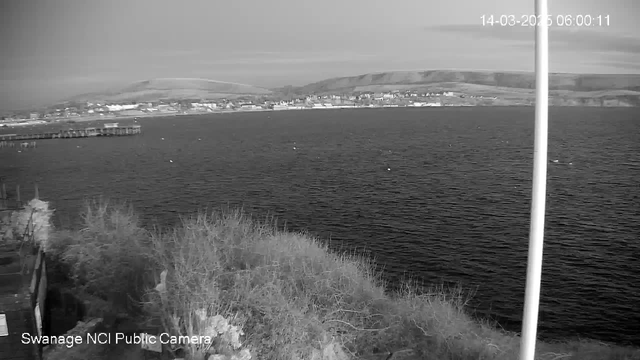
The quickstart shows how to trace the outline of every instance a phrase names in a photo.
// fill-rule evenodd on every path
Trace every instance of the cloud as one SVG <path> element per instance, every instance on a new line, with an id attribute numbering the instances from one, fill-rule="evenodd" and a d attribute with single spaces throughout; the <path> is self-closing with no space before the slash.
<path id="1" fill-rule="evenodd" d="M 609 32 L 601 29 L 551 27 L 549 31 L 550 47 L 556 50 L 617 53 L 634 54 L 640 54 L 640 37 Z M 510 46 L 533 49 L 535 37 L 535 28 L 519 26 L 507 27 L 496 26 L 466 25 L 446 25 L 423 28 L 427 31 L 437 31 L 462 35 L 477 39 L 490 39 L 510 42 Z"/>
<path id="2" fill-rule="evenodd" d="M 222 59 L 203 59 L 190 61 L 194 64 L 209 66 L 222 65 L 295 65 L 331 63 L 338 63 L 360 61 L 374 60 L 379 58 L 379 56 L 373 55 L 349 52 L 323 53 L 289 53 L 267 52 L 256 52 L 254 53 L 242 54 L 242 56 L 233 57 Z"/>
<path id="3" fill-rule="evenodd" d="M 598 65 L 602 65 L 610 68 L 614 68 L 624 72 L 635 71 L 640 71 L 640 62 L 616 61 L 618 60 L 606 60 L 608 61 L 590 62 L 593 64 Z"/>

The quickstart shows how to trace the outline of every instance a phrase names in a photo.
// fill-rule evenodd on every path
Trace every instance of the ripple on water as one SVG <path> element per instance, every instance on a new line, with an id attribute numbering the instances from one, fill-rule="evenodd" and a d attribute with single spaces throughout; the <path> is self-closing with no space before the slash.
<path id="1" fill-rule="evenodd" d="M 255 214 L 272 213 L 291 229 L 306 229 L 323 238 L 331 238 L 332 246 L 371 250 L 391 280 L 410 274 L 429 282 L 458 282 L 477 291 L 473 304 L 479 314 L 495 317 L 508 329 L 519 331 L 526 269 L 531 191 L 533 136 L 533 108 L 476 108 L 378 111 L 295 112 L 271 114 L 267 123 L 263 114 L 236 114 L 232 116 L 179 117 L 179 130 L 173 118 L 139 119 L 144 131 L 141 136 L 40 142 L 37 150 L 18 154 L 0 151 L 0 160 L 8 182 L 39 183 L 41 195 L 54 201 L 60 217 L 77 211 L 84 197 L 102 194 L 131 200 L 145 216 L 169 224 L 182 214 L 207 206 L 240 206 Z M 601 109 L 551 108 L 549 159 L 558 159 L 558 163 L 549 163 L 540 334 L 544 336 L 578 335 L 612 341 L 637 343 L 640 330 L 640 262 L 636 261 L 640 255 L 640 202 L 636 194 L 640 180 L 638 109 Z"/>

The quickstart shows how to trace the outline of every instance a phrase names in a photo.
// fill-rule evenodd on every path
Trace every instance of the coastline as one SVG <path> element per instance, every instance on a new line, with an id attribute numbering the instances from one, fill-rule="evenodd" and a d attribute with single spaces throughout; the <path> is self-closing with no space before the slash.
<path id="1" fill-rule="evenodd" d="M 497 104 L 469 104 L 463 103 L 447 104 L 435 106 L 378 105 L 372 106 L 348 106 L 310 107 L 300 108 L 278 109 L 263 108 L 259 109 L 218 109 L 211 111 L 169 111 L 145 112 L 141 111 L 137 114 L 120 114 L 114 113 L 102 116 L 96 115 L 78 115 L 70 117 L 65 117 L 38 119 L 35 121 L 45 121 L 44 123 L 30 124 L 17 124 L 17 122 L 6 122 L 0 125 L 0 129 L 15 128 L 30 126 L 60 124 L 77 122 L 110 121 L 116 122 L 120 120 L 128 120 L 142 118 L 153 118 L 177 116 L 202 115 L 215 115 L 239 113 L 264 112 L 299 111 L 316 110 L 360 110 L 409 108 L 413 109 L 436 108 L 485 107 L 533 107 L 532 103 L 517 103 L 501 102 Z M 594 107 L 621 108 L 634 107 L 627 104 L 608 104 L 604 105 L 568 103 L 564 104 L 555 104 L 551 103 L 549 107 Z M 21 123 L 28 122 L 28 119 L 22 119 Z"/>
<path id="2" fill-rule="evenodd" d="M 142 118 L 154 118 L 178 116 L 213 115 L 218 115 L 240 113 L 278 112 L 301 111 L 354 110 L 391 109 L 420 109 L 424 110 L 431 109 L 456 108 L 483 107 L 533 107 L 532 105 L 522 104 L 512 104 L 508 105 L 456 105 L 434 106 L 375 106 L 341 107 L 337 106 L 321 108 L 303 108 L 281 109 L 276 110 L 272 109 L 245 109 L 223 110 L 192 112 L 163 112 L 145 113 L 137 115 L 121 115 L 99 116 L 81 116 L 70 118 L 59 118 L 47 124 L 77 122 L 106 121 L 128 120 Z M 553 107 L 583 107 L 574 105 L 568 105 L 566 106 L 550 106 Z M 616 106 L 615 107 L 626 108 L 626 106 Z M 588 107 L 601 107 L 599 106 L 585 106 Z M 600 106 L 603 107 L 614 107 L 614 106 Z"/>

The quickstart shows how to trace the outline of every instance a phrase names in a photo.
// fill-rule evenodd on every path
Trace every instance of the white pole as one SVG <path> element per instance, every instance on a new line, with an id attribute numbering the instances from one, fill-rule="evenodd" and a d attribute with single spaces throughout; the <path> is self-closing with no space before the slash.
<path id="1" fill-rule="evenodd" d="M 535 114 L 535 134 L 533 180 L 530 234 L 528 254 L 528 262 L 520 355 L 520 360 L 534 360 L 537 335 L 537 328 L 541 280 L 545 214 L 547 157 L 548 127 L 548 28 L 547 19 L 548 15 L 547 0 L 535 0 L 535 12 L 541 23 L 536 27 L 535 44 L 536 99 Z"/>

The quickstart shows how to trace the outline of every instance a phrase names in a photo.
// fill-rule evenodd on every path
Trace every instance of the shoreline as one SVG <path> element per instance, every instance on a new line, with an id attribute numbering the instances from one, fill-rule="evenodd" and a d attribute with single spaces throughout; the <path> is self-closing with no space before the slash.
<path id="1" fill-rule="evenodd" d="M 481 107 L 533 107 L 533 105 L 525 104 L 479 105 L 454 104 L 453 105 L 427 106 L 355 106 L 315 108 L 269 109 L 253 109 L 247 110 L 243 109 L 225 110 L 219 110 L 199 112 L 167 112 L 145 113 L 130 115 L 118 115 L 118 114 L 103 116 L 89 116 L 83 115 L 75 117 L 63 118 L 39 119 L 37 121 L 45 121 L 45 123 L 18 125 L 15 123 L 6 123 L 0 125 L 0 129 L 17 128 L 21 128 L 29 126 L 49 125 L 78 122 L 109 121 L 116 122 L 120 120 L 127 120 L 143 118 L 155 118 L 176 116 L 203 115 L 217 115 L 239 113 L 266 112 L 308 111 L 311 110 L 361 110 L 384 109 L 408 109 L 458 108 Z M 611 108 L 627 108 L 630 106 L 617 106 L 569 105 L 550 105 L 550 108 L 559 107 L 588 107 Z"/>
<path id="2" fill-rule="evenodd" d="M 219 110 L 203 112 L 168 112 L 146 113 L 131 115 L 89 116 L 80 116 L 68 118 L 57 118 L 47 122 L 44 118 L 37 120 L 46 122 L 36 124 L 12 125 L 0 123 L 0 135 L 12 134 L 14 130 L 18 130 L 18 133 L 25 129 L 34 129 L 45 127 L 67 126 L 73 129 L 73 123 L 89 123 L 94 122 L 99 123 L 127 121 L 142 119 L 190 116 L 219 115 L 224 115 L 240 113 L 253 113 L 276 112 L 323 110 L 365 110 L 388 109 L 420 109 L 424 111 L 432 111 L 445 108 L 494 107 L 502 108 L 509 107 L 521 107 L 534 108 L 530 105 L 519 104 L 521 105 L 495 105 L 475 106 L 461 105 L 439 106 L 402 106 L 348 107 L 306 108 L 280 109 L 276 110 L 272 109 L 251 109 Z M 596 107 L 594 106 L 550 106 L 559 108 L 578 107 Z M 599 106 L 599 108 L 628 108 L 621 106 Z"/>

